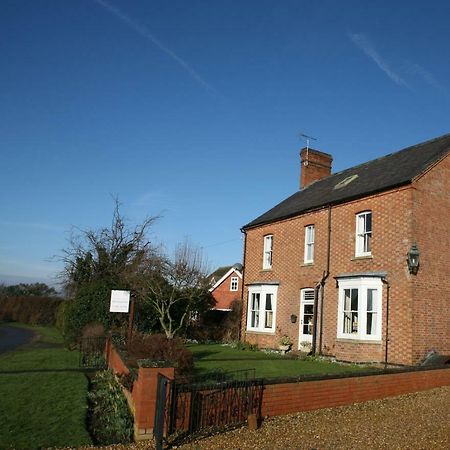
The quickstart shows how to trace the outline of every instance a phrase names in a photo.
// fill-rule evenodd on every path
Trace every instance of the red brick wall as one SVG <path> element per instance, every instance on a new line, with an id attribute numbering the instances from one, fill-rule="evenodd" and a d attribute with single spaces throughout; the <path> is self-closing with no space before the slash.
<path id="1" fill-rule="evenodd" d="M 262 417 L 281 415 L 303 411 L 347 405 L 366 401 L 373 400 L 450 385 L 450 369 L 433 370 L 349 378 L 266 385 L 264 389 L 261 413 Z"/>
<path id="2" fill-rule="evenodd" d="M 155 368 L 151 367 L 139 367 L 137 379 L 133 382 L 133 388 L 131 393 L 124 388 L 125 394 L 129 402 L 134 418 L 135 439 L 149 439 L 153 437 L 153 431 L 157 389 L 158 374 L 165 375 L 167 378 L 174 379 L 174 367 Z M 108 339 L 105 349 L 108 367 L 118 374 L 129 374 L 130 372 L 119 354 L 112 344 Z"/>
<path id="3" fill-rule="evenodd" d="M 331 250 L 330 275 L 325 285 L 323 311 L 323 333 L 322 352 L 339 359 L 363 362 L 379 362 L 384 360 L 386 319 L 387 287 L 383 286 L 382 337 L 380 342 L 369 342 L 337 340 L 338 291 L 334 277 L 340 274 L 373 271 L 387 272 L 390 285 L 390 305 L 388 361 L 392 363 L 413 364 L 419 359 L 413 352 L 413 318 L 412 293 L 414 277 L 407 271 L 406 254 L 413 240 L 412 218 L 413 206 L 413 188 L 409 186 L 333 207 L 331 211 Z M 299 321 L 293 325 L 290 321 L 290 314 L 299 314 L 301 288 L 314 287 L 320 280 L 326 268 L 327 248 L 328 209 L 324 208 L 298 217 L 248 230 L 246 240 L 244 284 L 263 282 L 280 282 L 278 290 L 276 322 L 280 332 L 289 334 L 294 341 L 294 348 L 298 347 Z M 373 233 L 372 256 L 368 258 L 355 258 L 355 214 L 365 210 L 371 210 L 373 215 Z M 244 301 L 243 339 L 262 346 L 276 347 L 278 336 L 273 334 L 246 332 L 246 316 L 248 292 L 245 288 Z M 304 226 L 315 224 L 315 256 L 313 265 L 304 265 Z M 262 270 L 263 238 L 265 234 L 273 234 L 273 266 L 271 270 Z"/>
<path id="4" fill-rule="evenodd" d="M 147 435 L 153 433 L 154 419 L 156 402 L 158 374 L 164 375 L 168 378 L 174 379 L 174 368 L 145 368 L 139 367 L 138 378 L 133 385 L 132 397 L 135 410 L 134 414 L 135 422 L 135 430 L 137 435 Z"/>
<path id="5" fill-rule="evenodd" d="M 450 245 L 450 154 L 437 165 L 431 169 L 414 183 L 414 233 L 420 253 L 420 266 L 417 275 L 413 277 L 414 281 L 414 305 L 412 313 L 414 322 L 413 347 L 413 357 L 417 359 L 428 352 L 433 350 L 446 354 L 450 354 L 450 276 L 449 271 Z"/>
<path id="6" fill-rule="evenodd" d="M 112 369 L 114 373 L 119 374 L 129 374 L 130 372 L 128 368 L 123 361 L 121 357 L 117 351 L 112 344 L 110 339 L 107 340 L 106 349 L 107 354 L 106 356 L 108 367 Z"/>
<path id="7" fill-rule="evenodd" d="M 239 300 L 241 296 L 242 280 L 235 272 L 232 272 L 220 285 L 215 288 L 212 294 L 217 303 L 213 308 L 220 309 L 231 309 L 231 303 L 235 300 Z M 231 281 L 232 277 L 238 277 L 238 291 L 230 291 Z"/>
<path id="8" fill-rule="evenodd" d="M 304 187 L 312 182 L 330 175 L 331 171 L 332 161 L 333 159 L 331 155 L 312 149 L 307 149 L 305 148 L 300 151 L 301 166 L 300 187 Z"/>

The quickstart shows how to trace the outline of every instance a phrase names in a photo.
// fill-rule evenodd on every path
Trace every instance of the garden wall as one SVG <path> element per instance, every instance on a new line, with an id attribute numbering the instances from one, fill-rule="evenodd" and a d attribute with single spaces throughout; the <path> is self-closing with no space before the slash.
<path id="1" fill-rule="evenodd" d="M 165 375 L 167 378 L 174 379 L 174 367 L 139 367 L 137 377 L 133 382 L 131 393 L 128 389 L 123 388 L 127 400 L 134 417 L 134 434 L 135 440 L 149 439 L 153 438 L 153 432 L 157 390 L 158 374 Z M 117 375 L 129 375 L 130 371 L 124 362 L 120 354 L 114 347 L 109 338 L 105 350 L 108 367 L 114 371 Z"/>
<path id="2" fill-rule="evenodd" d="M 419 369 L 407 372 L 340 378 L 293 382 L 277 383 L 265 383 L 261 409 L 261 417 L 283 415 L 303 411 L 347 405 L 420 391 L 450 385 L 450 367 L 439 369 Z"/>
<path id="3" fill-rule="evenodd" d="M 264 380 L 263 389 L 260 417 L 265 417 L 281 415 L 317 409 L 342 406 L 440 387 L 450 385 L 450 367 L 445 368 L 417 368 L 401 370 L 391 373 L 339 376 L 316 377 L 308 380 Z M 132 391 L 124 390 L 135 418 L 135 438 L 139 440 L 153 438 L 154 417 L 156 402 L 157 379 L 159 373 L 169 378 L 174 379 L 174 367 L 139 367 L 137 379 L 133 382 Z M 130 374 L 119 353 L 108 340 L 106 349 L 108 366 L 118 374 Z"/>

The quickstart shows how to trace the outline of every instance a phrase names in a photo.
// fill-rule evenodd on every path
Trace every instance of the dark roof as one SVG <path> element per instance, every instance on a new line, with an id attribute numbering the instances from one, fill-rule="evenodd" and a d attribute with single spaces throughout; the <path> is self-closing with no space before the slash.
<path id="1" fill-rule="evenodd" d="M 450 151 L 450 133 L 446 135 L 412 146 L 399 151 L 331 175 L 310 184 L 294 194 L 243 227 L 245 229 L 296 216 L 309 211 L 332 204 L 337 204 L 410 183 L 416 177 L 422 173 L 434 163 L 438 161 Z"/>
<path id="2" fill-rule="evenodd" d="M 216 280 L 213 282 L 216 282 L 220 280 L 230 269 L 234 268 L 241 273 L 243 269 L 242 264 L 238 263 L 228 266 L 223 266 L 218 268 L 212 273 L 208 276 L 209 281 Z"/>

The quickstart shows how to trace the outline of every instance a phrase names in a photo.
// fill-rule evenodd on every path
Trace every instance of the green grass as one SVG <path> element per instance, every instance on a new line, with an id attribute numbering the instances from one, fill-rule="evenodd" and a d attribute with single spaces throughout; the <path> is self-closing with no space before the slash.
<path id="1" fill-rule="evenodd" d="M 64 344 L 63 338 L 60 333 L 56 328 L 36 325 L 31 325 L 15 323 L 9 323 L 8 326 L 13 327 L 17 327 L 27 329 L 35 332 L 38 336 L 39 341 L 43 343 L 58 344 Z"/>
<path id="2" fill-rule="evenodd" d="M 216 369 L 222 369 L 226 371 L 232 371 L 246 369 L 255 369 L 257 377 L 266 378 L 289 377 L 295 377 L 303 375 L 309 375 L 338 374 L 359 371 L 367 371 L 369 367 L 347 364 L 341 364 L 317 358 L 295 359 L 280 355 L 265 353 L 261 351 L 240 350 L 219 344 L 191 344 L 187 346 L 194 354 L 195 368 L 195 373 L 201 375 L 212 371 Z"/>
<path id="3" fill-rule="evenodd" d="M 71 351 L 63 346 L 63 339 L 56 329 L 47 327 L 13 324 L 15 326 L 29 329 L 37 333 L 37 340 L 14 351 L 0 355 L 0 371 L 8 371 L 50 369 L 67 369 L 78 368 L 79 362 L 79 353 L 75 351 Z"/>
<path id="4" fill-rule="evenodd" d="M 0 391 L 2 399 L 0 406 L 0 448 L 31 449 L 45 448 L 53 446 L 78 446 L 91 443 L 91 439 L 85 427 L 87 380 L 82 374 L 72 373 L 37 373 L 25 374 L 0 375 Z"/>
<path id="5" fill-rule="evenodd" d="M 56 446 L 77 446 L 90 444 L 91 440 L 85 425 L 88 382 L 84 374 L 73 372 L 50 372 L 56 369 L 69 369 L 78 368 L 78 352 L 73 352 L 57 344 L 62 344 L 62 338 L 54 328 L 33 327 L 23 326 L 37 332 L 39 337 L 34 342 L 15 351 L 0 355 L 0 371 L 23 371 L 16 374 L 0 373 L 0 449 L 35 449 Z M 30 370 L 51 370 L 48 372 L 30 372 Z"/>

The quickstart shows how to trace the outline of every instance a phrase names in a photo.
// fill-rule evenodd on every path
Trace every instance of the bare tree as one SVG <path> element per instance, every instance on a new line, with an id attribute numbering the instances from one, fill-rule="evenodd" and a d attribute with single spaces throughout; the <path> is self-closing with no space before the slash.
<path id="1" fill-rule="evenodd" d="M 173 258 L 162 257 L 158 259 L 152 258 L 153 267 L 148 272 L 149 277 L 145 279 L 142 287 L 158 317 L 161 326 L 167 337 L 172 338 L 182 329 L 191 315 L 197 313 L 199 309 L 209 308 L 214 302 L 209 292 L 207 280 L 208 268 L 200 249 L 187 241 L 178 245 Z"/>
<path id="2" fill-rule="evenodd" d="M 98 230 L 88 230 L 76 229 L 69 240 L 68 248 L 64 249 L 61 257 L 64 267 L 61 277 L 64 285 L 70 294 L 74 294 L 79 286 L 98 280 L 117 280 L 129 285 L 141 270 L 149 256 L 157 253 L 157 248 L 150 243 L 147 235 L 150 228 L 158 217 L 147 217 L 142 223 L 130 228 L 120 210 L 120 203 L 116 198 L 112 221 L 110 227 L 105 227 Z"/>

